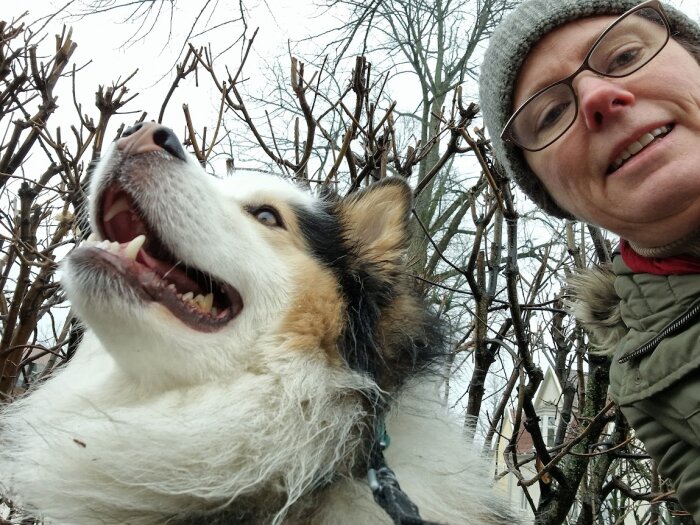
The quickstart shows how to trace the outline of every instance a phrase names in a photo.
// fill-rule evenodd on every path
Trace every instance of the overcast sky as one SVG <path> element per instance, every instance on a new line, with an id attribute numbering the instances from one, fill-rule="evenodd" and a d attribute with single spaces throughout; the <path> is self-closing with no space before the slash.
<path id="1" fill-rule="evenodd" d="M 145 38 L 131 46 L 123 46 L 126 39 L 138 29 L 137 25 L 123 22 L 129 11 L 124 9 L 101 15 L 82 18 L 76 17 L 56 17 L 48 27 L 49 35 L 59 32 L 62 24 L 69 24 L 73 29 L 73 38 L 79 46 L 74 58 L 76 64 L 92 63 L 80 74 L 92 93 L 98 83 L 108 83 L 138 67 L 140 72 L 131 84 L 146 99 L 160 100 L 172 77 L 167 70 L 181 52 L 181 45 L 203 2 L 196 0 L 182 0 L 177 3 L 172 40 L 168 41 L 167 10 L 163 13 L 156 28 Z M 259 31 L 249 62 L 253 66 L 248 73 L 252 78 L 254 68 L 263 67 L 265 62 L 284 61 L 285 68 L 288 43 L 292 42 L 293 49 L 310 50 L 313 43 L 297 43 L 312 34 L 331 27 L 337 23 L 310 0 L 245 0 L 249 36 L 256 27 Z M 30 13 L 24 20 L 30 22 L 55 11 L 69 0 L 2 0 L 2 18 L 11 19 L 26 11 Z M 241 31 L 241 23 L 231 23 L 214 32 L 198 37 L 197 42 L 211 44 L 215 50 L 224 50 Z M 671 0 L 670 4 L 681 8 L 696 20 L 700 19 L 700 2 L 696 0 Z M 226 6 L 237 7 L 239 2 L 218 2 L 217 18 L 209 21 L 206 12 L 203 18 L 210 26 L 223 22 L 222 15 Z M 67 11 L 74 14 L 83 11 L 90 0 L 74 0 Z M 226 56 L 230 62 L 237 55 L 232 53 Z M 240 48 L 232 50 L 237 53 Z"/>
<path id="2" fill-rule="evenodd" d="M 140 93 L 140 99 L 161 101 L 172 79 L 171 67 L 180 54 L 185 38 L 201 2 L 194 0 L 182 0 L 177 3 L 172 38 L 168 39 L 168 13 L 166 9 L 156 27 L 147 37 L 132 45 L 124 45 L 129 36 L 138 30 L 138 24 L 124 22 L 129 10 L 123 9 L 106 14 L 86 17 L 58 16 L 47 27 L 50 36 L 60 31 L 63 23 L 73 28 L 73 40 L 79 45 L 72 62 L 81 65 L 91 62 L 80 74 L 90 100 L 97 84 L 106 84 L 139 68 L 139 73 L 129 85 Z M 293 2 L 274 0 L 266 2 L 245 2 L 250 6 L 247 15 L 250 35 L 255 28 L 260 28 L 249 63 L 256 64 L 261 60 L 274 60 L 285 52 L 288 40 L 298 40 L 309 34 L 313 25 L 313 5 L 309 2 Z M 2 17 L 11 19 L 26 11 L 30 14 L 24 20 L 29 23 L 66 4 L 66 0 L 3 0 Z M 211 43 L 215 52 L 226 49 L 241 32 L 242 24 L 235 22 L 194 40 L 199 43 Z M 80 13 L 87 1 L 75 0 L 68 9 L 72 13 Z M 230 61 L 238 59 L 239 45 L 228 56 Z M 210 25 L 216 25 L 224 20 L 211 20 Z M 147 107 L 148 103 L 142 100 L 138 107 Z M 236 6 L 239 2 L 227 2 L 226 5 Z M 218 11 L 223 13 L 221 6 Z"/>
<path id="3" fill-rule="evenodd" d="M 172 81 L 172 66 L 180 53 L 182 45 L 202 2 L 195 0 L 180 0 L 177 4 L 172 38 L 168 40 L 168 12 L 162 15 L 155 29 L 137 43 L 125 47 L 125 41 L 139 28 L 136 24 L 123 22 L 128 10 L 112 11 L 106 14 L 86 17 L 56 17 L 47 27 L 49 36 L 59 32 L 63 23 L 73 27 L 73 40 L 79 44 L 72 62 L 78 66 L 87 64 L 79 75 L 78 98 L 86 107 L 92 104 L 97 84 L 109 84 L 139 68 L 139 73 L 130 84 L 132 91 L 139 91 L 139 97 L 128 106 L 132 109 L 147 109 L 151 118 L 156 118 L 162 100 Z M 259 86 L 260 94 L 271 87 L 265 80 L 266 64 L 280 63 L 285 74 L 289 69 L 288 46 L 291 41 L 294 54 L 312 49 L 314 42 L 299 42 L 310 35 L 331 27 L 338 23 L 308 0 L 245 0 L 249 36 L 256 27 L 260 29 L 243 76 L 250 78 L 248 86 Z M 197 129 L 214 124 L 218 107 L 217 97 L 210 92 L 190 85 L 178 91 L 163 121 L 181 133 L 183 101 L 190 105 Z M 25 21 L 29 23 L 64 6 L 68 0 L 1 0 L 3 19 L 11 19 L 29 10 Z M 242 24 L 234 22 L 197 38 L 199 44 L 210 43 L 216 53 L 228 47 L 241 32 Z M 398 98 L 399 108 L 406 109 L 415 102 L 417 82 L 404 82 L 400 89 L 392 89 L 392 96 Z M 696 0 L 675 0 L 670 3 L 681 8 L 697 21 L 700 17 L 700 2 Z M 224 7 L 237 8 L 238 1 L 221 2 L 215 19 L 209 19 L 207 13 L 203 18 L 210 26 L 224 22 Z M 239 63 L 240 46 L 236 46 L 218 63 L 236 69 Z M 58 92 L 61 111 L 72 111 L 69 92 Z M 80 13 L 88 1 L 74 0 L 69 9 L 71 13 Z M 62 123 L 60 112 L 53 124 Z M 45 51 L 52 46 L 52 39 L 46 42 Z M 75 120 L 70 114 L 65 119 Z"/>

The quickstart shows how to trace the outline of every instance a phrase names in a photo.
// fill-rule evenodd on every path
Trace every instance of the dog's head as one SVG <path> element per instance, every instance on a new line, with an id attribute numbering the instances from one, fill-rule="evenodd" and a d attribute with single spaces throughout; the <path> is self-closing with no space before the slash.
<path id="1" fill-rule="evenodd" d="M 236 175 L 222 180 L 207 175 L 194 158 L 185 153 L 171 130 L 155 124 L 141 124 L 111 146 L 93 172 L 90 189 L 90 220 L 94 238 L 74 250 L 64 264 L 63 284 L 75 308 L 127 374 L 137 380 L 195 384 L 214 375 L 227 377 L 264 366 L 272 354 L 296 352 L 309 354 L 334 367 L 347 367 L 370 376 L 384 388 L 393 388 L 432 357 L 437 334 L 433 320 L 409 287 L 402 262 L 408 237 L 412 193 L 404 181 L 392 177 L 344 199 L 328 193 L 315 196 L 284 179 L 265 175 Z"/>

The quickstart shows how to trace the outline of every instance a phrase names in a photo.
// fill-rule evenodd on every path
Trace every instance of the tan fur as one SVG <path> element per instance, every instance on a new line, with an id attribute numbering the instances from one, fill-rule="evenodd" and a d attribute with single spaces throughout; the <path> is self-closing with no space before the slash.
<path id="1" fill-rule="evenodd" d="M 358 254 L 361 259 L 375 263 L 379 263 L 387 260 L 396 261 L 400 260 L 405 245 L 407 232 L 405 228 L 406 218 L 410 212 L 411 195 L 410 190 L 405 184 L 387 184 L 360 199 L 351 197 L 343 203 L 341 214 L 343 223 L 349 226 L 348 231 L 350 239 L 358 248 Z M 384 268 L 377 268 L 381 273 Z"/>
<path id="2" fill-rule="evenodd" d="M 567 307 L 590 335 L 593 352 L 608 355 L 612 354 L 617 343 L 627 330 L 621 318 L 619 304 L 619 299 L 615 291 L 614 284 L 615 276 L 610 268 L 604 267 L 599 267 L 583 270 L 568 279 L 568 298 L 565 303 Z"/>
<path id="3" fill-rule="evenodd" d="M 404 319 L 415 319 L 420 317 L 423 307 L 416 299 L 415 297 L 409 294 L 400 294 L 387 309 L 379 324 L 378 338 L 381 342 L 383 348 L 391 350 L 397 346 L 396 341 L 406 336 L 406 332 L 411 332 L 411 335 L 421 336 L 415 333 L 416 325 L 407 325 Z M 388 353 L 385 357 L 389 360 L 399 358 L 399 356 Z"/>
<path id="4" fill-rule="evenodd" d="M 286 315 L 281 324 L 280 332 L 285 335 L 285 344 L 294 349 L 306 351 L 310 349 L 322 349 L 332 364 L 339 365 L 342 361 L 336 349 L 336 343 L 343 329 L 343 319 L 344 303 L 339 291 L 336 280 L 330 271 L 315 261 L 307 259 L 302 267 L 297 270 L 301 276 L 297 291 L 293 298 L 290 310 Z"/>

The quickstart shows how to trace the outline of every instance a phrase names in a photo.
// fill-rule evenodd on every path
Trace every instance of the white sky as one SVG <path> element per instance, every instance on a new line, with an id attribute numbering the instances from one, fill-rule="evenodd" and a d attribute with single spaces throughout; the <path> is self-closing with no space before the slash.
<path id="1" fill-rule="evenodd" d="M 161 20 L 156 29 L 140 42 L 130 47 L 123 46 L 125 40 L 137 29 L 135 25 L 122 22 L 128 10 L 115 11 L 109 14 L 81 18 L 56 19 L 48 27 L 49 36 L 59 32 L 64 22 L 73 27 L 73 40 L 79 44 L 72 61 L 76 66 L 92 62 L 79 73 L 78 100 L 87 108 L 92 106 L 96 87 L 100 84 L 109 84 L 139 68 L 139 73 L 129 84 L 140 96 L 127 107 L 134 110 L 147 109 L 151 118 L 156 118 L 161 102 L 171 83 L 172 72 L 168 73 L 180 50 L 180 46 L 201 3 L 197 0 L 179 0 L 174 37 L 169 45 L 167 39 L 167 20 Z M 259 83 L 261 91 L 266 88 L 263 71 L 265 64 L 279 63 L 285 73 L 289 70 L 287 54 L 288 41 L 295 42 L 337 23 L 308 0 L 243 0 L 248 10 L 249 36 L 256 27 L 260 28 L 244 74 L 252 82 Z M 219 102 L 216 97 L 200 89 L 191 91 L 186 87 L 175 92 L 177 96 L 170 104 L 164 122 L 181 134 L 179 127 L 183 121 L 181 105 L 185 101 L 190 105 L 196 127 L 213 126 Z M 30 22 L 64 5 L 67 0 L 2 0 L 1 18 L 7 20 L 29 11 L 25 21 Z M 240 34 L 241 25 L 237 23 L 198 38 L 200 43 L 211 43 L 215 52 L 228 47 L 234 38 Z M 404 82 L 401 90 L 392 90 L 392 95 L 398 99 L 399 107 L 411 107 L 415 100 L 415 82 Z M 669 3 L 681 8 L 696 20 L 700 19 L 700 2 L 696 0 L 674 0 Z M 239 63 L 240 46 L 236 46 L 218 64 L 223 68 L 224 63 L 235 70 Z M 59 92 L 59 104 L 71 112 L 70 93 Z M 218 13 L 223 13 L 227 5 L 237 9 L 238 1 L 220 2 Z M 76 0 L 71 7 L 73 12 L 79 12 L 84 1 Z M 310 50 L 313 43 L 298 44 L 297 50 Z M 52 124 L 60 124 L 60 113 Z M 75 121 L 71 114 L 67 119 Z"/>
<path id="2" fill-rule="evenodd" d="M 175 62 L 200 2 L 195 0 L 179 0 L 171 43 L 167 38 L 168 20 L 160 20 L 155 30 L 145 39 L 131 46 L 124 46 L 125 41 L 137 29 L 137 25 L 123 22 L 129 9 L 123 9 L 107 14 L 85 17 L 57 17 L 47 28 L 51 38 L 42 49 L 51 50 L 53 35 L 59 33 L 64 23 L 73 28 L 73 40 L 79 45 L 71 62 L 79 66 L 89 63 L 79 74 L 78 99 L 87 108 L 92 106 L 97 85 L 108 85 L 120 77 L 126 76 L 138 68 L 140 72 L 127 84 L 140 95 L 127 107 L 131 109 L 148 109 L 150 118 L 156 118 L 162 101 L 175 75 L 170 68 Z M 260 76 L 256 70 L 265 61 L 289 63 L 285 56 L 288 40 L 296 40 L 308 35 L 314 22 L 314 6 L 309 2 L 290 2 L 279 0 L 271 0 L 263 4 L 255 5 L 249 1 L 249 36 L 256 27 L 260 27 L 245 73 L 252 80 Z M 29 23 L 65 4 L 66 0 L 3 0 L 1 19 L 11 19 L 26 11 L 30 14 L 23 21 Z M 193 117 L 205 120 L 210 109 L 215 117 L 218 101 L 209 101 L 201 89 L 188 92 L 185 99 L 175 97 L 169 106 L 164 123 L 174 120 L 183 123 L 181 105 L 185 101 L 191 106 Z M 242 24 L 234 23 L 214 33 L 200 37 L 194 41 L 203 44 L 210 43 L 215 53 L 228 47 L 241 32 Z M 223 69 L 224 63 L 234 71 L 238 68 L 241 45 L 237 45 L 218 65 Z M 59 104 L 70 105 L 70 93 L 59 92 Z M 80 12 L 81 1 L 77 0 L 71 7 L 73 12 Z M 186 89 L 176 91 L 176 95 L 185 95 Z M 226 5 L 237 6 L 237 2 L 231 2 Z M 194 123 L 203 126 L 208 122 Z"/>
<path id="3" fill-rule="evenodd" d="M 138 29 L 137 25 L 123 22 L 129 11 L 124 9 L 100 15 L 84 17 L 57 17 L 48 26 L 48 38 L 40 49 L 47 53 L 53 47 L 53 35 L 60 32 L 64 23 L 73 28 L 73 40 L 79 45 L 71 63 L 79 66 L 86 65 L 79 73 L 76 97 L 90 115 L 98 115 L 94 106 L 94 94 L 99 84 L 108 85 L 139 68 L 139 72 L 128 84 L 132 92 L 138 92 L 139 96 L 124 109 L 138 112 L 113 119 L 107 137 L 123 122 L 131 125 L 143 109 L 148 111 L 148 119 L 155 119 L 174 76 L 171 68 L 180 52 L 186 35 L 202 4 L 202 0 L 179 0 L 172 39 L 168 42 L 168 15 L 167 8 L 155 29 L 145 38 L 131 46 L 124 46 L 125 40 Z M 278 63 L 288 83 L 289 62 L 288 47 L 291 41 L 292 52 L 297 55 L 314 50 L 315 42 L 299 42 L 310 35 L 318 33 L 339 23 L 309 0 L 241 0 L 247 7 L 248 37 L 256 27 L 259 31 L 244 71 L 247 89 L 261 95 L 273 89 L 274 85 L 268 78 L 268 66 Z M 208 79 L 200 77 L 200 87 L 196 87 L 193 78 L 182 84 L 169 104 L 163 123 L 173 128 L 180 137 L 184 137 L 183 103 L 188 103 L 196 130 L 201 131 L 205 126 L 212 130 L 217 120 L 219 98 Z M 29 23 L 65 5 L 68 0 L 0 0 L 2 4 L 0 18 L 8 20 L 26 11 L 30 14 L 24 20 Z M 401 75 L 389 88 L 399 110 L 412 112 L 418 99 L 418 81 Z M 241 34 L 242 24 L 234 23 L 195 39 L 196 44 L 210 44 L 215 54 L 225 49 Z M 76 121 L 69 81 L 63 81 L 57 91 L 59 110 L 50 125 L 66 127 Z M 235 71 L 240 63 L 241 45 L 237 45 L 216 62 L 220 78 L 224 77 L 224 65 Z M 672 0 L 671 4 L 680 7 L 696 20 L 700 19 L 700 0 Z M 217 14 L 222 17 L 226 9 L 237 9 L 239 2 L 214 0 L 213 4 L 219 3 Z M 74 0 L 69 9 L 74 13 L 80 12 L 90 0 Z M 474 85 L 466 85 L 465 92 L 466 101 L 475 99 Z M 348 74 L 337 75 L 337 82 L 345 82 Z M 207 25 L 215 25 L 223 21 L 217 18 Z M 238 14 L 233 12 L 229 16 L 234 17 Z"/>

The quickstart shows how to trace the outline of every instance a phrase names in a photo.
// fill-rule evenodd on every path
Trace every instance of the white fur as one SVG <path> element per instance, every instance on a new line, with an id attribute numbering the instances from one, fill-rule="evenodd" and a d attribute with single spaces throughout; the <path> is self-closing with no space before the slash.
<path id="1" fill-rule="evenodd" d="M 129 181 L 142 209 L 159 217 L 159 235 L 183 261 L 237 287 L 245 305 L 240 315 L 220 331 L 205 334 L 188 328 L 157 303 L 144 303 L 125 287 L 84 272 L 70 257 L 64 265 L 64 286 L 77 312 L 90 328 L 73 360 L 38 389 L 6 408 L 0 421 L 0 479 L 11 497 L 50 522 L 65 525 L 179 523 L 185 513 L 215 511 L 236 500 L 274 509 L 265 522 L 326 525 L 392 523 L 375 502 L 364 479 L 351 479 L 349 474 L 362 446 L 359 436 L 367 414 L 362 394 L 381 395 L 373 381 L 321 357 L 321 349 L 291 350 L 278 322 L 292 305 L 298 272 L 316 264 L 299 242 L 284 240 L 251 217 L 244 207 L 263 199 L 314 209 L 314 198 L 290 184 L 275 178 L 238 176 L 225 182 L 206 176 L 193 160 L 177 164 L 165 160 L 138 167 L 143 174 Z M 513 523 L 512 519 L 495 511 L 487 518 L 486 509 L 505 508 L 489 488 L 489 477 L 436 401 L 438 393 L 416 384 L 407 390 L 388 418 L 388 430 L 393 441 L 386 455 L 402 486 L 420 507 L 423 518 L 454 524 Z M 120 154 L 112 147 L 93 176 L 92 195 L 100 194 Z M 327 488 L 313 492 L 314 487 L 333 481 Z"/>

